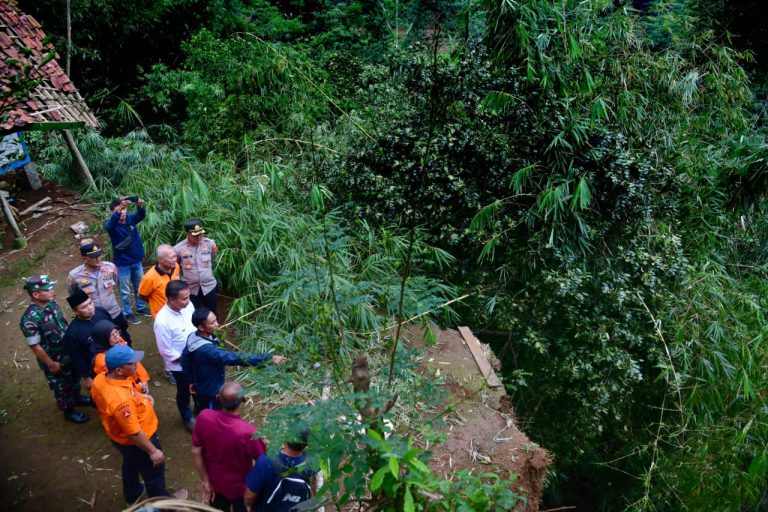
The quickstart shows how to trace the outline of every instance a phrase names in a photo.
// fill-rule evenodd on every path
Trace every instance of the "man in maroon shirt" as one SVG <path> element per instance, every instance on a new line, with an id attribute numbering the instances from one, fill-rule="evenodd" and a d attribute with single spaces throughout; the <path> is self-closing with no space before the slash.
<path id="1" fill-rule="evenodd" d="M 243 497 L 245 490 L 245 480 L 253 465 L 254 460 L 267 451 L 263 439 L 253 437 L 258 428 L 241 419 L 238 412 L 241 404 L 245 399 L 240 384 L 233 382 L 226 382 L 222 387 L 217 397 L 222 405 L 222 410 L 204 409 L 198 416 L 192 435 L 192 454 L 204 489 L 203 502 L 226 512 L 245 512 Z"/>

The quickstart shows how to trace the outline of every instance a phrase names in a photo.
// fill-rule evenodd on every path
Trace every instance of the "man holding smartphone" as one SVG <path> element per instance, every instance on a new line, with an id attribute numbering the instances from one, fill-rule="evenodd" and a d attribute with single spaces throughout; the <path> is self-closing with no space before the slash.
<path id="1" fill-rule="evenodd" d="M 127 321 L 133 324 L 137 324 L 141 321 L 132 313 L 131 296 L 133 293 L 137 313 L 146 316 L 151 316 L 147 302 L 138 297 L 138 290 L 143 274 L 142 262 L 145 252 L 137 226 L 146 216 L 145 202 L 137 196 L 113 200 L 110 204 L 111 215 L 105 226 L 113 247 L 114 263 L 117 267 L 121 307 L 123 315 Z M 128 214 L 129 207 L 133 203 L 137 204 L 135 213 Z"/>

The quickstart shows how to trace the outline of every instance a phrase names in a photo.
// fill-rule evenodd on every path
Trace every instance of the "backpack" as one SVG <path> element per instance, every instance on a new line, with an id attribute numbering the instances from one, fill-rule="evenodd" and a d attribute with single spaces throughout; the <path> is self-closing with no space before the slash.
<path id="1" fill-rule="evenodd" d="M 270 459 L 274 469 L 278 475 L 278 479 L 275 487 L 267 499 L 264 506 L 263 510 L 271 512 L 289 512 L 298 504 L 311 498 L 311 488 L 304 475 L 292 468 L 287 468 L 278 460 Z"/>

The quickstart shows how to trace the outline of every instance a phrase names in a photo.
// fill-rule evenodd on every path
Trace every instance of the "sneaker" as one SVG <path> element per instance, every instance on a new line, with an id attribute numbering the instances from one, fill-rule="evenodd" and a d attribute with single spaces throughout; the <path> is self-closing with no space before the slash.
<path id="1" fill-rule="evenodd" d="M 142 323 L 140 322 L 142 321 L 133 314 L 131 313 L 127 315 L 124 315 L 125 320 L 130 323 L 136 325 Z"/>
<path id="2" fill-rule="evenodd" d="M 151 311 L 147 310 L 137 310 L 137 314 L 138 314 L 145 317 L 150 317 L 152 316 Z"/>
<path id="3" fill-rule="evenodd" d="M 167 371 L 166 370 L 165 375 L 170 384 L 176 386 L 177 384 L 175 378 L 172 373 L 173 372 Z"/>
<path id="4" fill-rule="evenodd" d="M 172 494 L 171 496 L 175 499 L 182 500 L 187 500 L 188 496 L 188 490 L 186 489 L 180 489 Z"/>
<path id="5" fill-rule="evenodd" d="M 196 422 L 196 418 L 192 417 L 184 423 L 185 426 L 190 433 L 193 432 Z"/>
<path id="6" fill-rule="evenodd" d="M 76 401 L 76 405 L 81 406 L 94 406 L 94 404 L 90 396 L 80 395 L 79 396 Z"/>
<path id="7" fill-rule="evenodd" d="M 64 413 L 65 420 L 75 423 L 81 423 L 79 424 L 85 423 L 89 421 L 89 416 L 82 412 L 74 410 L 69 410 Z"/>

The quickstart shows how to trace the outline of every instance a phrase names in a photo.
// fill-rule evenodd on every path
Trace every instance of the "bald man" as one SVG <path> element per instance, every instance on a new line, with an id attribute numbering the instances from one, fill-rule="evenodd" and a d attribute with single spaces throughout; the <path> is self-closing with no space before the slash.
<path id="1" fill-rule="evenodd" d="M 258 428 L 240 418 L 239 409 L 245 398 L 241 385 L 235 382 L 225 382 L 216 397 L 222 406 L 222 410 L 204 409 L 199 415 L 192 434 L 192 454 L 204 491 L 203 502 L 208 503 L 215 508 L 228 512 L 246 512 L 243 497 L 245 490 L 245 480 L 253 465 L 254 461 L 267 451 L 263 439 L 253 437 Z"/>
<path id="2" fill-rule="evenodd" d="M 148 271 L 142 278 L 138 291 L 139 298 L 148 302 L 152 316 L 156 317 L 161 308 L 166 304 L 165 288 L 170 281 L 180 279 L 180 268 L 177 262 L 176 253 L 172 246 L 165 244 L 161 244 L 156 249 L 157 264 Z"/>

